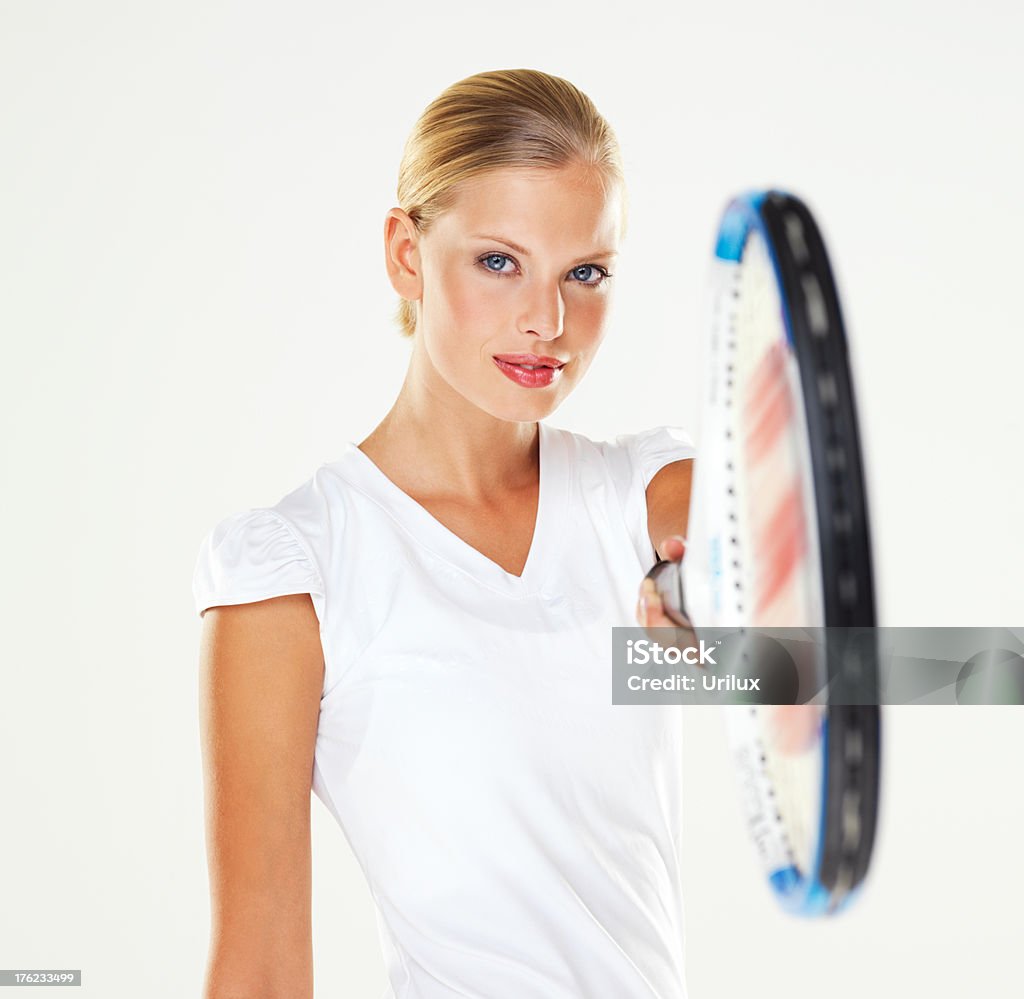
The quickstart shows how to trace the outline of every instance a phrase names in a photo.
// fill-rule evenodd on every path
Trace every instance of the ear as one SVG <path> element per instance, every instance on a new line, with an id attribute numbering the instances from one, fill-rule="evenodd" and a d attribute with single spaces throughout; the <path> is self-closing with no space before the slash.
<path id="1" fill-rule="evenodd" d="M 403 209 L 396 207 L 389 210 L 385 218 L 384 232 L 385 263 L 390 282 L 400 297 L 410 301 L 416 301 L 422 298 L 422 279 L 418 247 L 419 233 L 412 219 Z"/>

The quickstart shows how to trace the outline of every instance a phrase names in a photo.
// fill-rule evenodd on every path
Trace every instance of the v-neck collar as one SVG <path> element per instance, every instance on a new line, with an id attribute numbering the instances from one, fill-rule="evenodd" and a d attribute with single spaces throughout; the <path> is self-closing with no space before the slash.
<path id="1" fill-rule="evenodd" d="M 347 442 L 342 458 L 333 466 L 348 482 L 373 500 L 418 543 L 449 563 L 460 568 L 491 588 L 513 596 L 527 596 L 540 592 L 563 551 L 570 497 L 571 477 L 568 466 L 570 458 L 563 431 L 538 421 L 539 443 L 539 496 L 533 539 L 520 576 L 512 574 L 450 530 L 396 484 L 353 442 Z"/>

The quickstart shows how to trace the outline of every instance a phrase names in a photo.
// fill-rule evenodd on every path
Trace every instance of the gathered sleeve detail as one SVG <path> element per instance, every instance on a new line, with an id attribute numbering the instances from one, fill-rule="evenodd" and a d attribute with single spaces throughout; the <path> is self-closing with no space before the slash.
<path id="1" fill-rule="evenodd" d="M 322 575 L 312 555 L 300 539 L 297 531 L 277 512 L 263 507 L 235 513 L 223 519 L 210 530 L 201 543 L 193 574 L 193 592 L 196 611 L 200 616 L 211 606 L 249 603 L 289 594 L 310 593 L 321 627 L 324 623 L 325 593 Z"/>

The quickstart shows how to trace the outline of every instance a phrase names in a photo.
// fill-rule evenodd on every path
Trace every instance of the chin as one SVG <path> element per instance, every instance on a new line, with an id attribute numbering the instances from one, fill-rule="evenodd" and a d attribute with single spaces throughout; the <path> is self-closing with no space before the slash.
<path id="1" fill-rule="evenodd" d="M 551 397 L 545 400 L 539 399 L 509 404 L 484 407 L 489 412 L 497 418 L 513 422 L 528 423 L 544 419 L 556 410 L 563 399 Z"/>

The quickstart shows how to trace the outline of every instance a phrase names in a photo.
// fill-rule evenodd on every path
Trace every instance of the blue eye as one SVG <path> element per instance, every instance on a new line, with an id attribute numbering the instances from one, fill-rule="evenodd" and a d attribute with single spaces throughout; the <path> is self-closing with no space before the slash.
<path id="1" fill-rule="evenodd" d="M 512 259 L 504 254 L 492 253 L 481 258 L 481 261 L 487 269 L 495 273 L 503 274 L 508 272 L 501 271 L 500 267 L 497 269 L 491 268 L 487 263 L 495 260 L 500 261 L 509 261 Z"/>
<path id="2" fill-rule="evenodd" d="M 568 273 L 575 276 L 575 281 L 585 287 L 595 288 L 601 285 L 612 276 L 606 269 L 598 265 L 590 264 L 583 264 L 574 268 Z M 516 263 L 510 256 L 500 253 L 490 253 L 478 258 L 478 263 L 491 273 L 501 277 L 514 277 L 517 270 L 508 271 L 503 269 L 505 262 Z M 591 280 L 596 273 L 598 280 Z M 492 267 L 491 263 L 497 263 L 498 267 Z"/>
<path id="3" fill-rule="evenodd" d="M 588 281 L 581 278 L 581 283 L 594 287 L 603 283 L 607 278 L 611 276 L 608 271 L 595 265 L 589 264 L 581 265 L 574 269 L 574 274 L 581 271 L 588 272 L 594 272 L 599 275 L 598 281 Z"/>

